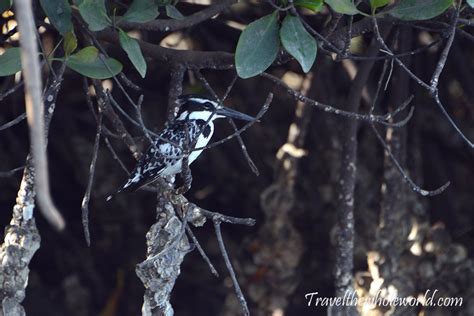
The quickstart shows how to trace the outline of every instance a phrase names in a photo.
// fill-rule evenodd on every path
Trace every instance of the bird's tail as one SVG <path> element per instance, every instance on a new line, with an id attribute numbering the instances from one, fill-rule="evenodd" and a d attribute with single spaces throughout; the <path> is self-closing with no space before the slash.
<path id="1" fill-rule="evenodd" d="M 107 196 L 106 200 L 107 202 L 111 200 L 118 194 L 123 191 L 123 188 L 121 188 L 119 189 L 113 193 Z"/>
<path id="2" fill-rule="evenodd" d="M 107 196 L 106 200 L 107 202 L 111 200 L 118 194 L 122 192 L 128 191 L 133 189 L 134 188 L 133 181 L 131 184 L 130 180 L 128 180 L 117 190 L 113 193 L 108 196 Z"/>
<path id="3" fill-rule="evenodd" d="M 136 178 L 129 179 L 115 192 L 109 195 L 106 199 L 106 201 L 110 201 L 112 199 L 118 194 L 122 192 L 132 191 L 136 191 L 142 187 L 147 185 L 153 182 L 158 178 L 156 177 L 150 179 L 140 178 L 136 179 Z"/>

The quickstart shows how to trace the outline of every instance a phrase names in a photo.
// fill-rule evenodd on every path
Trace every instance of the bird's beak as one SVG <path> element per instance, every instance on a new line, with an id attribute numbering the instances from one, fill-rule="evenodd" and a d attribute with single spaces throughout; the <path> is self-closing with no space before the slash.
<path id="1" fill-rule="evenodd" d="M 225 107 L 220 107 L 216 112 L 216 114 L 222 116 L 236 119 L 241 120 L 248 121 L 252 121 L 256 120 L 256 118 L 229 108 Z"/>

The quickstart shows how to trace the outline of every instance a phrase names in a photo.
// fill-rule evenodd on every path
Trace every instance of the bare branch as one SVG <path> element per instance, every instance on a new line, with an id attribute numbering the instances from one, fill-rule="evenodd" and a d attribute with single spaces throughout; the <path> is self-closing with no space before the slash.
<path id="1" fill-rule="evenodd" d="M 386 153 L 389 157 L 405 181 L 410 187 L 413 191 L 418 193 L 424 196 L 433 196 L 441 193 L 449 186 L 449 182 L 438 188 L 432 191 L 423 189 L 414 182 L 408 174 L 403 168 L 398 160 L 393 153 L 390 147 L 383 138 L 378 131 L 375 125 L 372 123 L 370 124 L 377 138 L 383 147 Z M 378 101 L 383 83 L 384 78 L 387 70 L 387 61 L 386 61 L 381 72 L 377 86 L 376 92 L 371 106 L 370 113 L 372 114 Z M 390 80 L 391 74 L 390 71 L 386 84 L 388 84 L 388 80 Z"/>
<path id="2" fill-rule="evenodd" d="M 31 152 L 27 158 L 22 180 L 18 192 L 10 224 L 6 229 L 4 242 L 0 249 L 0 273 L 3 277 L 0 283 L 1 292 L 0 299 L 2 303 L 2 309 L 6 315 L 24 315 L 23 307 L 20 304 L 23 300 L 25 296 L 25 289 L 28 284 L 28 278 L 29 272 L 28 265 L 40 245 L 40 238 L 33 215 L 33 210 L 35 206 L 35 172 Z M 51 119 L 55 109 L 56 98 L 60 88 L 62 77 L 65 68 L 62 64 L 55 79 L 51 76 L 51 81 L 45 93 L 45 118 L 44 116 L 45 137 L 47 137 L 48 130 Z"/>
<path id="3" fill-rule="evenodd" d="M 180 64 L 190 69 L 229 69 L 233 67 L 234 59 L 234 55 L 230 53 L 217 51 L 210 52 L 204 51 L 180 50 L 166 48 L 140 40 L 138 40 L 143 53 L 164 64 Z M 119 39 L 117 33 L 112 31 L 102 31 L 97 33 L 97 38 L 103 40 L 117 44 L 119 43 Z"/>
<path id="4" fill-rule="evenodd" d="M 22 167 L 19 167 L 12 169 L 8 171 L 4 171 L 0 172 L 0 177 L 8 177 L 12 176 L 16 173 L 22 170 L 24 170 L 25 166 L 20 166 Z"/>
<path id="5" fill-rule="evenodd" d="M 197 239 L 189 226 L 186 226 L 186 230 L 189 236 L 198 250 L 198 251 L 203 259 L 207 264 L 210 269 L 211 272 L 214 276 L 219 277 L 219 274 L 207 255 Z"/>
<path id="6" fill-rule="evenodd" d="M 443 70 L 448 56 L 451 49 L 454 38 L 456 33 L 456 29 L 457 23 L 459 16 L 459 9 L 455 9 L 453 16 L 452 23 L 450 30 L 450 34 L 447 42 L 445 47 L 442 52 L 434 72 L 430 81 L 431 92 L 434 93 L 437 88 L 439 82 L 439 78 Z"/>
<path id="7" fill-rule="evenodd" d="M 82 222 L 84 230 L 84 233 L 87 245 L 90 246 L 91 242 L 89 227 L 89 206 L 90 196 L 92 188 L 99 148 L 102 129 L 102 119 L 103 117 L 102 112 L 99 111 L 98 117 L 97 128 L 93 150 L 93 154 L 92 159 L 90 165 L 90 171 L 88 183 L 82 202 L 81 206 L 82 214 Z"/>
<path id="8" fill-rule="evenodd" d="M 16 84 L 12 87 L 6 91 L 0 94 L 0 101 L 1 101 L 9 95 L 17 91 L 19 88 L 23 86 L 23 81 L 20 82 Z"/>
<path id="9" fill-rule="evenodd" d="M 273 94 L 269 93 L 266 100 L 264 104 L 257 115 L 255 116 L 255 120 L 251 121 L 246 124 L 241 128 L 232 134 L 220 140 L 207 145 L 208 146 L 194 148 L 193 151 L 208 149 L 218 146 L 236 137 L 245 131 L 253 125 L 260 120 L 267 111 L 271 103 L 273 98 Z"/>
<path id="10" fill-rule="evenodd" d="M 206 8 L 200 11 L 195 13 L 180 20 L 170 19 L 159 19 L 155 20 L 145 23 L 140 23 L 128 22 L 123 20 L 117 25 L 125 29 L 136 29 L 154 31 L 166 32 L 170 32 L 190 27 L 205 21 L 217 15 L 237 2 L 237 0 L 223 0 Z"/>
<path id="11" fill-rule="evenodd" d="M 388 113 L 384 115 L 372 115 L 362 114 L 354 112 L 338 109 L 331 105 L 325 104 L 309 98 L 305 96 L 299 92 L 292 89 L 287 85 L 280 79 L 270 74 L 266 73 L 262 73 L 261 76 L 270 80 L 285 89 L 286 89 L 287 93 L 297 100 L 316 107 L 326 112 L 358 120 L 366 121 L 371 122 L 375 122 L 387 126 L 396 126 L 398 123 L 387 122 L 389 118 L 393 118 L 396 113 Z M 402 122 L 406 122 L 405 118 Z"/>
<path id="12" fill-rule="evenodd" d="M 22 67 L 24 73 L 25 89 L 25 99 L 27 118 L 30 129 L 31 147 L 35 172 L 35 188 L 40 209 L 45 218 L 58 230 L 62 230 L 65 226 L 64 220 L 52 201 L 49 186 L 48 172 L 46 150 L 44 112 L 42 98 L 42 85 L 40 65 L 38 58 L 38 51 L 37 42 L 35 36 L 36 29 L 31 4 L 31 0 L 20 0 L 15 2 L 19 30 L 22 35 L 20 38 Z"/>
<path id="13" fill-rule="evenodd" d="M 241 149 L 248 164 L 252 171 L 258 176 L 259 172 L 255 164 L 251 158 L 243 141 L 238 130 L 237 126 L 232 118 L 227 118 L 227 120 L 234 130 Z M 198 78 L 203 84 L 205 87 L 213 96 L 218 102 L 223 103 L 224 101 L 230 93 L 237 79 L 237 75 L 235 75 L 233 79 L 229 85 L 224 96 L 221 100 L 217 94 L 212 88 L 209 83 L 201 73 L 200 71 L 195 71 Z"/>
<path id="14" fill-rule="evenodd" d="M 110 104 L 110 101 L 99 80 L 93 80 L 93 83 L 98 101 L 99 109 L 103 112 L 104 116 L 108 118 L 111 122 L 114 128 L 116 133 L 120 135 L 122 139 L 132 153 L 135 159 L 139 158 L 141 153 L 139 151 L 135 142 L 131 136 L 126 129 L 122 121 L 121 120 L 112 108 Z"/>
<path id="15" fill-rule="evenodd" d="M 0 131 L 7 129 L 23 121 L 26 117 L 26 113 L 23 113 L 14 119 L 0 126 Z"/>
<path id="16" fill-rule="evenodd" d="M 216 235 L 220 251 L 223 257 L 228 271 L 231 277 L 232 283 L 238 299 L 245 316 L 246 315 L 251 315 L 248 308 L 247 303 L 240 287 L 233 268 L 228 255 L 223 239 L 220 226 L 221 222 L 217 217 L 213 221 Z"/>
<path id="17" fill-rule="evenodd" d="M 472 148 L 474 148 L 474 142 L 470 141 L 466 135 L 461 130 L 447 112 L 439 98 L 438 90 L 437 88 L 439 81 L 439 77 L 444 67 L 455 36 L 457 23 L 459 15 L 459 10 L 456 8 L 454 15 L 447 44 L 443 50 L 432 77 L 429 84 L 426 83 L 412 72 L 399 58 L 395 57 L 395 60 L 400 67 L 405 70 L 408 75 L 431 94 L 436 104 L 440 109 L 448 121 L 448 122 L 468 145 Z M 380 34 L 377 20 L 374 16 L 372 20 L 374 27 L 374 31 L 377 39 L 382 46 L 389 54 L 393 56 L 393 54 L 389 47 L 386 45 Z"/>

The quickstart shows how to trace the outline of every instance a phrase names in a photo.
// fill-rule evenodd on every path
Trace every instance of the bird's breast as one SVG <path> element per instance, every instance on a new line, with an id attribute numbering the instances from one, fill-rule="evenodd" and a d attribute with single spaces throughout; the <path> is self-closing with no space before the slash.
<path id="1" fill-rule="evenodd" d="M 201 148 L 207 146 L 209 142 L 213 135 L 214 130 L 214 126 L 211 121 L 207 126 L 205 126 L 202 132 L 198 138 L 196 144 L 195 148 Z M 202 153 L 203 149 L 199 149 L 201 150 L 194 150 L 189 156 L 189 162 L 190 164 Z"/>

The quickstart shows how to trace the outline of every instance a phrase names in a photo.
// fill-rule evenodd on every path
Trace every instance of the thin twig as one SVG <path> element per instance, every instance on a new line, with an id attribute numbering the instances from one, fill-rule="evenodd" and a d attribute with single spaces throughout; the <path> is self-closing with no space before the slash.
<path id="1" fill-rule="evenodd" d="M 138 92 L 142 91 L 141 90 L 141 88 L 130 80 L 123 72 L 121 72 L 118 74 L 118 78 L 127 86 Z"/>
<path id="2" fill-rule="evenodd" d="M 206 262 L 211 272 L 214 276 L 219 277 L 219 273 L 218 272 L 212 263 L 202 247 L 197 239 L 189 226 L 190 225 L 186 225 L 186 230 L 189 236 L 193 242 L 204 261 Z"/>
<path id="3" fill-rule="evenodd" d="M 84 25 L 83 21 L 75 16 L 74 16 L 78 22 L 82 29 L 88 36 L 90 41 L 100 50 L 101 54 L 98 55 L 100 59 L 103 64 L 112 75 L 113 73 L 108 64 L 105 60 L 104 56 L 109 57 L 106 51 L 101 44 L 97 39 L 94 33 L 90 31 L 88 27 Z M 127 99 L 132 105 L 137 106 L 133 100 L 124 87 L 119 79 L 120 78 L 125 84 L 131 88 L 136 91 L 140 91 L 140 88 L 136 85 L 121 72 L 118 76 L 112 76 L 112 78 L 119 88 L 123 93 Z"/>
<path id="4" fill-rule="evenodd" d="M 393 56 L 396 62 L 396 63 L 406 71 L 408 75 L 420 85 L 429 91 L 431 90 L 430 86 L 412 72 L 399 58 L 394 56 L 393 52 L 390 49 L 386 44 L 381 35 L 380 32 L 377 21 L 376 17 L 372 17 L 373 27 L 376 38 L 388 55 Z"/>
<path id="5" fill-rule="evenodd" d="M 9 95 L 15 92 L 21 87 L 22 87 L 24 83 L 25 82 L 21 81 L 20 82 L 16 84 L 8 90 L 0 94 L 0 101 L 1 101 Z"/>
<path id="6" fill-rule="evenodd" d="M 410 187 L 414 192 L 418 193 L 423 196 L 434 196 L 440 194 L 450 185 L 450 180 L 441 186 L 436 189 L 432 190 L 426 190 L 417 185 L 405 171 L 397 159 L 393 154 L 392 151 L 373 124 L 370 124 L 377 138 L 392 161 L 395 165 L 397 169 L 402 176 L 404 180 Z"/>
<path id="7" fill-rule="evenodd" d="M 398 123 L 387 122 L 388 119 L 394 116 L 394 113 L 388 113 L 384 115 L 371 115 L 363 114 L 342 110 L 335 107 L 331 105 L 325 104 L 309 98 L 305 96 L 299 92 L 292 89 L 285 83 L 280 79 L 268 73 L 263 73 L 259 76 L 261 76 L 268 79 L 278 85 L 287 90 L 287 93 L 295 99 L 305 103 L 316 107 L 326 112 L 334 114 L 353 119 L 371 122 L 375 122 L 382 125 L 396 127 Z M 406 121 L 405 118 L 402 122 Z"/>
<path id="8" fill-rule="evenodd" d="M 247 303 L 241 289 L 236 277 L 234 270 L 228 255 L 223 239 L 220 226 L 221 222 L 220 219 L 213 219 L 213 222 L 218 243 L 221 254 L 223 256 L 227 269 L 229 272 L 238 300 L 245 315 L 251 315 L 248 308 Z"/>
<path id="9" fill-rule="evenodd" d="M 23 113 L 14 119 L 0 126 L 0 131 L 7 129 L 23 121 L 26 117 L 26 113 Z"/>
<path id="10" fill-rule="evenodd" d="M 237 139 L 248 164 L 253 172 L 258 176 L 259 175 L 259 171 L 253 160 L 251 158 L 249 154 L 245 144 L 239 134 L 238 138 Z M 235 84 L 236 81 L 238 77 L 239 76 L 235 75 L 234 76 L 225 93 L 221 100 L 222 104 L 227 98 Z M 238 129 L 233 119 L 231 118 L 227 118 L 228 121 L 231 125 L 234 130 L 234 132 L 238 132 Z"/>
<path id="11" fill-rule="evenodd" d="M 257 176 L 259 175 L 259 171 L 256 165 L 250 156 L 247 149 L 245 144 L 242 139 L 240 135 L 239 130 L 237 126 L 232 118 L 227 118 L 227 120 L 232 127 L 234 131 L 236 134 L 237 140 L 240 146 L 242 152 L 249 166 L 253 173 Z"/>
<path id="12" fill-rule="evenodd" d="M 127 175 L 128 176 L 130 175 L 130 171 L 127 168 L 123 162 L 118 156 L 111 144 L 109 139 L 104 137 L 106 145 L 111 153 L 113 157 L 119 164 L 122 169 Z"/>
<path id="13" fill-rule="evenodd" d="M 227 118 L 228 123 L 231 125 L 235 133 L 241 149 L 248 164 L 251 169 L 258 177 L 259 171 L 249 154 L 245 144 L 242 139 L 238 132 L 238 128 L 232 118 Z M 223 103 L 224 101 L 230 93 L 236 81 L 237 77 L 235 75 L 228 87 L 224 96 L 221 100 L 217 94 L 212 88 L 209 83 L 201 73 L 198 69 L 195 73 L 198 79 L 202 82 L 205 87 L 213 96 L 219 103 Z"/>
<path id="14" fill-rule="evenodd" d="M 218 220 L 219 222 L 223 222 L 231 224 L 235 224 L 248 226 L 252 226 L 256 223 L 255 219 L 249 218 L 242 218 L 224 215 L 220 213 L 214 212 L 209 211 L 199 207 L 191 203 L 190 204 L 194 206 L 193 207 L 198 209 L 201 214 L 205 217 L 214 220 Z"/>
<path id="15" fill-rule="evenodd" d="M 249 122 L 237 131 L 230 135 L 220 140 L 207 145 L 206 146 L 194 148 L 193 151 L 208 149 L 218 146 L 234 138 L 241 134 L 260 120 L 267 111 L 271 103 L 273 98 L 273 94 L 269 93 L 266 100 L 264 104 L 257 115 L 255 116 L 255 120 Z"/>
<path id="16" fill-rule="evenodd" d="M 146 127 L 143 120 L 141 106 L 142 108 L 143 99 L 143 95 L 141 95 L 135 109 L 138 121 L 138 123 L 150 143 L 151 147 L 152 145 L 156 150 L 160 150 L 156 147 L 155 141 L 152 139 L 151 135 L 181 150 L 183 149 L 181 145 L 176 142 L 170 140 L 165 138 L 158 134 L 154 133 L 150 133 L 150 132 Z M 172 158 L 175 156 L 168 156 L 163 153 L 162 154 L 163 156 Z"/>
<path id="17" fill-rule="evenodd" d="M 93 184 L 94 177 L 99 148 L 100 143 L 100 139 L 102 131 L 102 126 L 103 114 L 99 109 L 98 117 L 97 130 L 94 143 L 93 150 L 93 154 L 89 170 L 89 178 L 87 186 L 82 202 L 81 206 L 82 214 L 82 221 L 84 232 L 85 239 L 88 246 L 90 246 L 91 242 L 89 226 L 89 204 L 91 192 Z"/>
<path id="18" fill-rule="evenodd" d="M 48 68 L 48 69 L 52 74 L 54 78 L 57 78 L 57 76 L 52 66 L 52 61 L 51 63 L 49 59 L 49 54 L 47 54 L 42 41 L 39 33 L 38 28 L 35 27 L 35 34 L 37 42 L 38 43 L 41 50 L 41 53 L 47 58 L 44 58 L 44 60 Z M 61 39 L 60 42 L 59 41 L 58 46 L 62 41 Z"/>
<path id="19" fill-rule="evenodd" d="M 232 90 L 238 78 L 238 76 L 236 73 L 233 78 L 227 88 L 225 93 L 222 98 L 221 102 L 224 102 L 227 98 Z"/>
<path id="20" fill-rule="evenodd" d="M 132 153 L 135 159 L 139 159 L 141 154 L 135 142 L 125 127 L 122 121 L 118 116 L 113 109 L 109 99 L 101 84 L 102 83 L 94 78 L 93 83 L 96 93 L 97 100 L 99 108 L 103 113 L 112 123 L 116 133 L 119 134 L 123 142 L 125 143 Z"/>
<path id="21" fill-rule="evenodd" d="M 390 148 L 378 131 L 374 123 L 369 123 L 374 132 L 378 140 L 391 160 L 394 164 L 404 180 L 414 192 L 416 192 L 423 196 L 433 196 L 441 193 L 448 187 L 450 183 L 449 181 L 442 186 L 434 190 L 427 190 L 423 189 L 413 181 L 406 171 L 403 168 L 396 157 L 395 157 Z M 388 60 L 384 64 L 381 74 L 379 78 L 376 91 L 370 110 L 370 114 L 373 113 L 377 104 L 383 83 L 384 78 L 387 71 Z M 391 76 L 391 70 L 390 72 L 387 80 L 389 80 Z"/>
<path id="22" fill-rule="evenodd" d="M 20 171 L 24 170 L 25 166 L 20 166 L 22 167 L 19 167 L 12 169 L 8 171 L 4 171 L 0 172 L 0 177 L 8 177 L 12 176 L 16 173 Z"/>
<path id="23" fill-rule="evenodd" d="M 130 116 L 120 105 L 115 99 L 109 91 L 106 91 L 107 96 L 114 107 L 131 123 L 137 127 L 138 127 L 146 134 L 148 134 L 155 137 L 160 137 L 160 136 L 149 129 L 143 124 L 143 120 L 141 116 L 141 111 L 138 111 L 138 109 L 136 106 L 135 109 L 137 115 L 138 121 L 137 121 Z"/>
<path id="24" fill-rule="evenodd" d="M 440 109 L 442 113 L 448 121 L 448 122 L 455 130 L 468 145 L 472 148 L 474 148 L 474 142 L 471 141 L 461 130 L 446 110 L 441 101 L 437 92 L 436 92 L 434 96 L 434 100 L 437 105 Z"/>
<path id="25" fill-rule="evenodd" d="M 104 136 L 104 140 L 105 142 L 107 147 L 111 153 L 113 157 L 119 164 L 128 176 L 130 173 L 123 162 L 122 161 L 118 156 L 110 142 L 109 138 L 105 134 Z M 87 80 L 88 79 L 84 78 L 83 83 L 84 93 L 86 97 L 86 104 L 87 102 L 89 108 L 95 119 L 97 125 L 99 120 L 97 115 L 94 110 L 94 106 L 91 97 L 88 92 L 88 87 Z M 107 134 L 111 134 L 114 137 L 120 138 L 120 136 L 114 134 L 103 126 L 103 131 L 107 130 Z"/>
<path id="26" fill-rule="evenodd" d="M 459 9 L 456 9 L 453 16 L 450 32 L 450 34 L 445 47 L 444 48 L 438 61 L 437 65 L 430 81 L 431 92 L 434 93 L 437 89 L 439 81 L 439 78 L 443 70 L 445 65 L 456 33 L 456 29 L 457 23 L 459 16 Z"/>
<path id="27" fill-rule="evenodd" d="M 443 69 L 445 64 L 456 33 L 456 26 L 460 10 L 456 9 L 449 37 L 446 45 L 441 55 L 434 72 L 429 85 L 422 80 L 411 71 L 399 58 L 395 58 L 395 60 L 400 67 L 402 67 L 411 78 L 430 93 L 436 104 L 440 109 L 448 122 L 468 145 L 472 148 L 474 148 L 474 142 L 470 141 L 468 137 L 464 134 L 454 121 L 446 110 L 439 98 L 438 90 L 437 88 L 439 81 L 439 77 Z M 377 21 L 375 17 L 372 18 L 374 27 L 374 31 L 377 39 L 382 46 L 387 52 L 389 54 L 393 55 L 393 54 L 382 38 L 380 34 Z"/>

